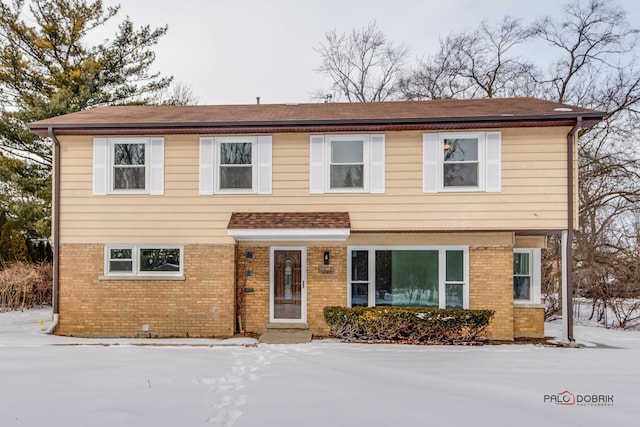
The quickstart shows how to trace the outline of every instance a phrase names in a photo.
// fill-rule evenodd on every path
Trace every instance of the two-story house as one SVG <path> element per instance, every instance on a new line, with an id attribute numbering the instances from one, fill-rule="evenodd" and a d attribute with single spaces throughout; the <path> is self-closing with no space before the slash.
<path id="1" fill-rule="evenodd" d="M 83 336 L 152 336 L 205 337 L 233 335 L 239 328 L 255 333 L 280 322 L 306 324 L 315 335 L 328 334 L 322 311 L 325 306 L 397 306 L 452 307 L 496 310 L 487 335 L 497 339 L 543 335 L 543 307 L 541 303 L 541 251 L 549 234 L 573 229 L 576 216 L 576 128 L 592 126 L 602 119 L 604 113 L 531 98 L 342 104 L 338 103 L 216 106 L 116 106 L 92 109 L 32 123 L 30 130 L 55 142 L 54 188 L 55 296 L 56 334 Z"/>

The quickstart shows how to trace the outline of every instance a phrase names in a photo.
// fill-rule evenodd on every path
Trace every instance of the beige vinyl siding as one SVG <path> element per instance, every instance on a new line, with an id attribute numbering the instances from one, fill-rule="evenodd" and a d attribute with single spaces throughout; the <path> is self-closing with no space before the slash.
<path id="1" fill-rule="evenodd" d="M 543 249 L 547 247 L 547 236 L 515 236 L 515 243 L 514 248 L 539 248 Z"/>
<path id="2" fill-rule="evenodd" d="M 386 194 L 309 194 L 309 134 L 273 134 L 273 192 L 270 196 L 258 194 L 198 196 L 199 168 L 199 135 L 165 135 L 165 190 L 162 196 L 138 195 L 92 196 L 92 137 L 61 137 L 61 242 L 66 243 L 232 243 L 225 230 L 232 211 L 349 211 L 353 230 L 385 231 L 420 230 L 430 231 L 529 230 L 566 229 L 566 135 L 570 128 L 524 128 L 502 130 L 502 193 L 471 192 L 426 194 L 422 192 L 422 132 L 386 132 Z"/>

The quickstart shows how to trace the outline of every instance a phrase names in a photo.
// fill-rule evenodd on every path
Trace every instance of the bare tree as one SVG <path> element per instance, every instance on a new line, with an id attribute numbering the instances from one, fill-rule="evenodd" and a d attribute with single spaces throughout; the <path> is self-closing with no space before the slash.
<path id="1" fill-rule="evenodd" d="M 328 76 L 332 83 L 329 93 L 320 91 L 317 97 L 325 99 L 327 94 L 337 99 L 343 98 L 350 102 L 378 102 L 392 99 L 399 94 L 398 86 L 409 49 L 404 45 L 396 45 L 388 41 L 384 34 L 374 22 L 359 30 L 354 30 L 349 34 L 338 35 L 335 30 L 325 34 L 325 42 L 315 49 L 321 56 L 321 63 L 318 71 Z"/>
<path id="2" fill-rule="evenodd" d="M 410 99 L 474 98 L 490 98 L 503 96 L 529 96 L 536 92 L 536 80 L 533 72 L 536 68 L 517 53 L 518 49 L 534 35 L 533 30 L 522 25 L 520 21 L 507 16 L 494 27 L 484 20 L 477 29 L 459 33 L 452 33 L 440 42 L 440 49 L 436 54 L 421 61 L 416 69 L 401 82 L 401 89 L 405 98 Z"/>
<path id="3" fill-rule="evenodd" d="M 549 77 L 546 81 L 554 92 L 547 95 L 559 102 L 570 102 L 582 104 L 594 102 L 593 91 L 594 77 L 598 83 L 598 71 L 604 71 L 604 75 L 610 75 L 613 70 L 618 70 L 625 65 L 618 62 L 625 54 L 632 52 L 636 45 L 636 37 L 638 30 L 631 28 L 627 20 L 625 11 L 613 2 L 601 0 L 591 0 L 587 2 L 578 0 L 563 7 L 564 19 L 557 21 L 546 17 L 534 24 L 534 30 L 537 36 L 548 43 L 550 47 L 558 50 L 562 53 L 553 62 Z"/>
<path id="4" fill-rule="evenodd" d="M 577 104 L 607 112 L 605 120 L 599 127 L 581 133 L 579 141 L 579 211 L 580 227 L 576 232 L 574 246 L 575 285 L 596 301 L 611 298 L 622 284 L 614 279 L 622 264 L 630 259 L 627 250 L 634 245 L 631 221 L 640 209 L 640 145 L 637 137 L 640 133 L 638 110 L 640 103 L 640 70 L 633 54 L 637 47 L 637 30 L 630 28 L 624 11 L 614 4 L 600 0 L 577 1 L 565 7 L 565 18 L 557 23 L 547 17 L 536 24 L 536 35 L 549 44 L 550 52 L 558 52 L 545 79 L 539 82 L 545 90 L 543 95 L 556 101 Z"/>
<path id="5" fill-rule="evenodd" d="M 576 288 L 581 294 L 591 296 L 594 307 L 599 306 L 601 317 L 614 308 L 610 306 L 624 291 L 638 269 L 630 267 L 638 250 L 638 231 L 631 226 L 640 213 L 640 66 L 637 61 L 638 47 L 638 30 L 629 25 L 625 11 L 613 2 L 602 0 L 575 0 L 564 7 L 561 19 L 543 18 L 527 28 L 517 20 L 507 17 L 494 27 L 483 21 L 477 30 L 451 34 L 441 41 L 439 51 L 422 62 L 400 85 L 406 99 L 487 98 L 499 96 L 535 96 L 563 103 L 578 105 L 606 112 L 605 120 L 595 128 L 581 130 L 579 134 L 579 229 L 575 234 L 573 264 Z M 550 250 L 544 258 L 544 269 L 550 276 L 544 279 L 552 305 L 557 307 L 558 283 L 557 277 L 560 255 L 558 240 L 556 236 L 550 240 Z M 534 41 L 543 44 L 550 59 L 549 64 L 537 66 L 517 53 Z M 617 307 L 618 322 L 626 325 L 635 306 L 620 303 Z M 555 311 L 552 306 L 547 315 L 552 316 Z"/>
<path id="6" fill-rule="evenodd" d="M 158 94 L 152 103 L 159 105 L 183 106 L 190 105 L 198 105 L 199 99 L 193 92 L 191 86 L 184 83 L 176 82 L 172 82 L 172 84 L 164 90 Z"/>

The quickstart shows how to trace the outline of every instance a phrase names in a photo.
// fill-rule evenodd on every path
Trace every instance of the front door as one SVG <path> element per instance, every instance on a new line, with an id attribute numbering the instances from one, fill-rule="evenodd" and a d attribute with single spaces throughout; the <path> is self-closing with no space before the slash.
<path id="1" fill-rule="evenodd" d="M 304 263 L 303 250 L 295 250 L 288 249 L 284 250 L 273 250 L 273 279 L 272 308 L 272 320 L 279 321 L 305 321 L 304 299 L 305 291 L 303 261 Z"/>

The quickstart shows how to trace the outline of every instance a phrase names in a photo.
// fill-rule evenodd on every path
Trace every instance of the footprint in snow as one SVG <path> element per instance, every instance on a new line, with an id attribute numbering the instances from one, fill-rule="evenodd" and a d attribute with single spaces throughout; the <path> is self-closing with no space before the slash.
<path id="1" fill-rule="evenodd" d="M 223 427 L 231 427 L 237 420 L 242 414 L 242 411 L 237 410 L 233 409 L 234 410 L 229 410 L 225 408 L 221 410 L 216 414 L 208 418 L 207 421 L 209 423 L 215 423 Z"/>
<path id="2" fill-rule="evenodd" d="M 195 380 L 201 384 L 210 386 L 210 391 L 216 395 L 211 405 L 213 409 L 213 413 L 206 421 L 209 423 L 224 427 L 231 427 L 243 413 L 238 409 L 248 403 L 247 394 L 238 394 L 238 392 L 245 387 L 245 381 L 257 381 L 260 377 L 258 374 L 260 368 L 272 364 L 271 359 L 281 352 L 275 352 L 265 349 L 259 349 L 250 352 L 234 353 L 230 374 L 215 378 L 203 378 Z"/>

